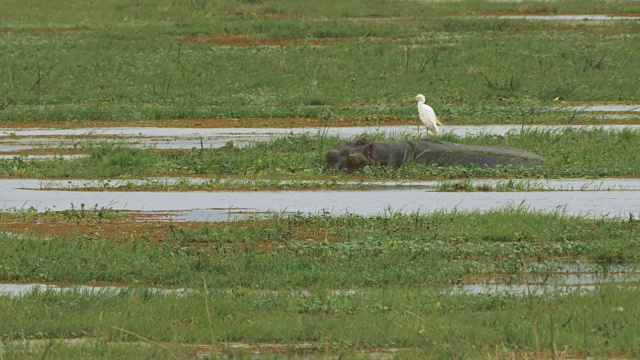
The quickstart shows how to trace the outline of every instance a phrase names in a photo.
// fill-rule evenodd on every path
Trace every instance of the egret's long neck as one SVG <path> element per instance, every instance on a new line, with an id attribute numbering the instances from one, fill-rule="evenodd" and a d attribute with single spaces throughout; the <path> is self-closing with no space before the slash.
<path id="1" fill-rule="evenodd" d="M 419 99 L 418 101 L 418 105 L 423 105 L 425 104 L 425 100 L 423 99 Z"/>

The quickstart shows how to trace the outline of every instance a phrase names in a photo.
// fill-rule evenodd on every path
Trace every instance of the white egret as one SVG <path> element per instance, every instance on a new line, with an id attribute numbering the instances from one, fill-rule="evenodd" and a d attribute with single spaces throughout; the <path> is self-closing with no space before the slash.
<path id="1" fill-rule="evenodd" d="M 417 100 L 417 106 L 419 114 L 420 119 L 427 129 L 427 132 L 430 131 L 434 133 L 434 134 L 438 132 L 438 125 L 443 125 L 439 120 L 436 115 L 432 107 L 425 104 L 425 97 L 423 94 L 419 94 L 411 100 Z"/>

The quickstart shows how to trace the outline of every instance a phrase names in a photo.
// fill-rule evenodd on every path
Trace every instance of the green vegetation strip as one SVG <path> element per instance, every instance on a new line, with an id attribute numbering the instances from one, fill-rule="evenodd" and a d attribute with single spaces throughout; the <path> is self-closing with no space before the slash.
<path id="1" fill-rule="evenodd" d="M 636 81 L 640 76 L 638 21 L 616 21 L 605 26 L 459 16 L 487 12 L 510 13 L 640 13 L 640 5 L 592 1 L 525 4 L 499 4 L 490 2 L 418 3 L 413 1 L 343 2 L 298 5 L 294 1 L 254 2 L 190 1 L 166 6 L 147 3 L 133 5 L 121 0 L 112 0 L 87 6 L 61 0 L 40 4 L 38 14 L 22 2 L 11 0 L 2 13 L 0 79 L 5 85 L 0 92 L 0 120 L 88 121 L 93 120 L 211 118 L 299 117 L 338 119 L 345 117 L 370 118 L 408 118 L 416 116 L 410 98 L 423 92 L 445 123 L 488 123 L 575 122 L 575 114 L 544 115 L 544 107 L 560 104 L 552 99 L 582 102 L 638 102 L 640 94 Z M 353 19 L 364 16 L 377 16 L 373 19 Z M 62 13 L 48 8 L 69 9 Z M 298 16 L 315 18 L 302 21 Z"/>
<path id="2" fill-rule="evenodd" d="M 208 294 L 164 295 L 138 290 L 112 295 L 72 291 L 61 293 L 35 291 L 20 297 L 0 297 L 0 336 L 6 343 L 0 349 L 12 355 L 23 354 L 24 346 L 9 341 L 15 339 L 40 339 L 85 336 L 99 339 L 90 342 L 90 346 L 62 346 L 52 341 L 49 346 L 53 354 L 84 354 L 103 359 L 120 352 L 147 358 L 170 358 L 172 353 L 190 353 L 185 344 L 207 344 L 224 347 L 227 342 L 268 342 L 282 344 L 283 352 L 296 353 L 296 344 L 310 342 L 317 344 L 306 352 L 328 354 L 355 349 L 400 348 L 400 358 L 426 357 L 431 358 L 483 357 L 489 354 L 548 357 L 555 351 L 563 351 L 574 356 L 614 357 L 623 355 L 634 357 L 640 356 L 640 306 L 638 302 L 639 290 L 604 286 L 591 293 L 523 297 L 502 295 L 482 296 L 454 295 L 408 290 L 383 290 L 352 294 L 317 291 L 306 293 L 276 292 L 258 293 L 239 290 L 226 293 L 212 292 Z M 149 347 L 127 349 L 105 343 L 111 341 L 140 341 L 140 336 L 149 340 Z"/>
<path id="3" fill-rule="evenodd" d="M 217 149 L 207 149 L 175 150 L 158 152 L 151 149 L 138 149 L 111 143 L 86 144 L 90 152 L 88 157 L 77 159 L 37 159 L 17 158 L 0 161 L 0 176 L 12 177 L 63 178 L 80 178 L 95 179 L 121 177 L 202 175 L 214 178 L 228 178 L 283 180 L 311 180 L 354 179 L 354 175 L 323 175 L 324 152 L 337 146 L 340 140 L 334 137 L 291 136 L 282 138 L 266 143 L 258 143 L 245 148 L 229 146 Z M 602 130 L 567 129 L 563 131 L 525 131 L 519 134 L 497 135 L 480 135 L 461 138 L 453 135 L 439 136 L 438 139 L 468 144 L 510 146 L 530 151 L 545 157 L 544 166 L 531 168 L 507 166 L 493 168 L 485 167 L 446 167 L 411 165 L 398 169 L 379 167 L 365 168 L 355 179 L 365 175 L 367 179 L 421 179 L 517 178 L 612 177 L 640 177 L 640 130 L 626 130 L 614 132 Z M 373 135 L 368 139 L 384 139 L 385 135 Z M 405 139 L 409 136 L 393 135 L 394 139 Z"/>
<path id="4" fill-rule="evenodd" d="M 449 192 L 531 192 L 554 191 L 635 191 L 620 187 L 601 184 L 594 187 L 587 183 L 579 187 L 558 187 L 550 186 L 541 181 L 528 179 L 524 180 L 516 180 L 512 179 L 482 182 L 468 179 L 464 180 L 447 180 L 434 182 L 406 181 L 401 180 L 395 181 L 339 180 L 335 179 L 327 180 L 270 180 L 266 179 L 258 180 L 187 178 L 164 179 L 157 179 L 108 180 L 88 181 L 69 184 L 54 183 L 42 184 L 38 187 L 28 189 L 43 190 L 89 191 L 236 191 L 281 190 L 353 190 L 407 188 L 420 188 L 426 191 Z"/>
<path id="5" fill-rule="evenodd" d="M 316 181 L 294 180 L 270 180 L 266 179 L 258 180 L 226 179 L 205 179 L 179 178 L 170 180 L 158 179 L 132 180 L 119 180 L 112 182 L 106 180 L 79 184 L 45 184 L 35 189 L 46 190 L 89 191 L 196 191 L 200 190 L 217 191 L 246 191 L 269 190 L 335 190 L 387 188 L 391 187 L 384 184 L 368 183 L 366 181 L 349 183 L 334 180 Z M 453 191 L 490 191 L 494 189 L 484 190 L 486 187 L 467 186 L 462 190 L 465 184 L 459 184 Z M 506 184 L 504 188 L 514 189 L 523 188 L 527 185 L 521 186 Z"/>
<path id="6" fill-rule="evenodd" d="M 0 262 L 0 281 L 59 281 L 77 283 L 97 282 L 164 285 L 182 287 L 198 287 L 204 281 L 212 288 L 288 289 L 293 288 L 407 287 L 446 286 L 467 282 L 473 277 L 484 275 L 506 275 L 517 278 L 529 272 L 546 273 L 565 270 L 551 259 L 576 259 L 632 264 L 640 259 L 640 240 L 636 221 L 590 220 L 559 214 L 544 214 L 516 208 L 484 213 L 437 212 L 429 215 L 392 213 L 379 217 L 345 216 L 341 217 L 309 216 L 276 217 L 272 220 L 214 224 L 204 224 L 198 228 L 176 226 L 172 224 L 161 225 L 159 236 L 157 227 L 151 227 L 129 234 L 107 219 L 113 215 L 68 217 L 68 234 L 73 234 L 73 227 L 86 226 L 93 230 L 65 236 L 25 235 L 18 240 L 8 233 L 0 233 L 0 242 L 4 255 Z M 8 224 L 14 221 L 29 222 L 18 214 L 4 213 L 1 220 Z M 110 233 L 118 239 L 104 239 L 95 233 Z"/>

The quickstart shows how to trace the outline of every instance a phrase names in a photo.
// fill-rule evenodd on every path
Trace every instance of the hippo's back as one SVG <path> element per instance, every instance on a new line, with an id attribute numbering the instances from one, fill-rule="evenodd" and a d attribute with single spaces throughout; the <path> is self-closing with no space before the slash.
<path id="1" fill-rule="evenodd" d="M 416 143 L 416 148 L 419 154 L 416 160 L 423 163 L 433 163 L 443 166 L 468 165 L 483 166 L 513 165 L 526 166 L 541 166 L 543 158 L 536 154 L 519 149 L 501 146 L 490 146 L 466 145 L 434 140 L 422 140 Z"/>

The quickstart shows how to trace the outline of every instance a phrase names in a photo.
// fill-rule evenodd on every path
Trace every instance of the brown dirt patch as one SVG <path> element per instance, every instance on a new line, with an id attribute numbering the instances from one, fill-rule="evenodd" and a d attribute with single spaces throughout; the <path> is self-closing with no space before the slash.
<path id="1" fill-rule="evenodd" d="M 129 243 L 136 240 L 158 241 L 167 233 L 171 230 L 171 226 L 176 227 L 198 227 L 202 225 L 194 223 L 181 223 L 175 224 L 163 222 L 108 221 L 79 221 L 38 221 L 6 222 L 3 226 L 4 230 L 15 233 L 38 236 L 72 236 L 87 235 L 98 238 L 107 239 L 117 243 Z"/>
<path id="2" fill-rule="evenodd" d="M 242 119 L 175 119 L 153 120 L 99 120 L 75 121 L 48 121 L 44 120 L 26 121 L 0 121 L 0 127 L 16 129 L 25 128 L 75 128 L 110 127 L 153 127 L 176 128 L 288 128 L 311 127 L 337 127 L 397 125 L 410 124 L 413 120 L 406 119 L 384 118 L 373 119 L 363 118 L 349 118 L 328 120 L 316 118 L 244 118 Z"/>
<path id="3" fill-rule="evenodd" d="M 121 212 L 129 215 L 124 219 L 63 219 L 59 217 L 52 218 L 42 214 L 38 214 L 33 218 L 28 219 L 14 218 L 8 216 L 2 219 L 3 224 L 1 229 L 10 233 L 47 237 L 57 236 L 66 237 L 85 236 L 110 241 L 115 244 L 126 245 L 140 244 L 155 245 L 163 245 L 162 240 L 173 232 L 182 229 L 199 229 L 205 227 L 212 227 L 216 228 L 228 226 L 240 228 L 244 227 L 261 228 L 281 228 L 278 224 L 271 220 L 246 220 L 234 222 L 214 223 L 190 222 L 174 222 L 158 221 L 159 216 L 137 213 Z M 304 225 L 292 225 L 283 232 L 283 237 L 276 243 L 259 239 L 249 242 L 234 243 L 190 242 L 187 247 L 193 249 L 202 249 L 212 253 L 222 248 L 254 248 L 267 251 L 274 250 L 278 243 L 293 240 L 303 240 L 319 242 L 326 241 L 336 242 L 342 240 L 336 236 L 329 236 L 328 232 L 334 229 Z"/>

